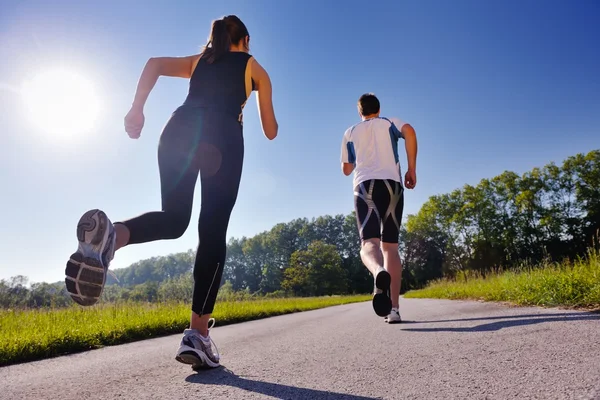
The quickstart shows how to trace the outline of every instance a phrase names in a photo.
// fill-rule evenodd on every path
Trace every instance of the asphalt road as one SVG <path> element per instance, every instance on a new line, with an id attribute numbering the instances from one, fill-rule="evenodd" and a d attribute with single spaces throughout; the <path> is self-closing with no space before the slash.
<path id="1" fill-rule="evenodd" d="M 387 325 L 373 313 L 370 303 L 353 304 L 216 328 L 211 333 L 221 352 L 223 368 L 197 373 L 173 360 L 181 335 L 166 337 L 123 345 L 42 361 L 0 368 L 0 399 L 328 399 L 332 400 L 409 399 L 600 399 L 600 314 L 536 308 L 512 308 L 488 303 L 401 299 L 401 311 L 405 324 Z"/>

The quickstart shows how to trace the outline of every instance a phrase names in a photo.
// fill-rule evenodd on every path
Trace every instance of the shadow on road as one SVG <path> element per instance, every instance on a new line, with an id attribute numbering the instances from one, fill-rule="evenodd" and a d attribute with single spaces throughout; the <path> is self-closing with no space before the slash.
<path id="1" fill-rule="evenodd" d="M 224 385 L 239 388 L 250 392 L 257 393 L 282 399 L 317 399 L 340 400 L 378 400 L 382 398 L 378 397 L 367 397 L 298 387 L 249 379 L 243 378 L 236 375 L 231 371 L 223 367 L 215 369 L 200 371 L 187 377 L 185 381 L 192 383 L 210 385 Z"/>
<path id="2" fill-rule="evenodd" d="M 410 323 L 425 323 L 448 322 L 456 322 L 482 320 L 492 320 L 505 319 L 502 321 L 493 322 L 472 327 L 450 327 L 428 328 L 409 328 L 403 329 L 404 331 L 425 332 L 484 332 L 495 331 L 506 328 L 530 325 L 551 322 L 589 321 L 600 320 L 600 314 L 594 313 L 564 313 L 562 314 L 540 314 L 528 315 L 506 316 L 458 319 L 452 320 L 428 321 L 413 321 Z"/>
<path id="3" fill-rule="evenodd" d="M 543 317 L 576 317 L 587 316 L 587 317 L 596 315 L 600 317 L 600 312 L 566 312 L 564 313 L 548 313 L 528 314 L 500 316 L 479 317 L 475 318 L 461 318 L 457 319 L 435 320 L 427 320 L 405 321 L 411 323 L 430 323 L 453 322 L 472 321 L 489 320 L 512 319 L 534 318 Z"/>

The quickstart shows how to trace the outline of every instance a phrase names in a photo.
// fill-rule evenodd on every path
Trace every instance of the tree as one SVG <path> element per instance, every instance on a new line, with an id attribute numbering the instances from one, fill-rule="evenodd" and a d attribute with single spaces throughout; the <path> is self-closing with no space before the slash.
<path id="1" fill-rule="evenodd" d="M 281 286 L 285 290 L 290 291 L 297 295 L 304 296 L 317 296 L 339 294 L 346 293 L 348 288 L 347 275 L 342 266 L 342 260 L 335 246 L 321 241 L 315 241 L 310 244 L 306 250 L 298 250 L 292 254 L 290 262 L 290 267 L 285 270 L 284 275 L 284 279 Z"/>

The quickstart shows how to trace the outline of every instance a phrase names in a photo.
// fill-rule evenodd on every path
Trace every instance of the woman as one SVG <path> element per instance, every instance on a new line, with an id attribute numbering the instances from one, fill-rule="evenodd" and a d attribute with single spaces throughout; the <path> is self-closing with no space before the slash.
<path id="1" fill-rule="evenodd" d="M 178 58 L 168 57 L 150 58 L 141 75 L 131 110 L 125 118 L 125 130 L 132 139 L 139 138 L 144 122 L 143 107 L 159 76 L 190 78 L 189 92 L 184 104 L 173 113 L 163 130 L 159 141 L 158 158 L 161 185 L 162 211 L 149 212 L 132 219 L 112 224 L 104 212 L 96 209 L 86 212 L 81 218 L 76 229 L 80 246 L 67 263 L 65 284 L 72 298 L 81 305 L 94 305 L 101 296 L 109 265 L 116 250 L 128 245 L 181 237 L 188 227 L 191 215 L 194 189 L 199 173 L 201 178 L 201 209 L 198 226 L 199 241 L 194 268 L 194 286 L 190 327 L 185 332 L 175 359 L 195 367 L 219 367 L 219 354 L 213 352 L 209 335 L 209 324 L 220 284 L 226 253 L 226 234 L 231 213 L 236 201 L 242 170 L 244 150 L 242 119 L 242 110 L 251 92 L 256 89 L 259 114 L 264 134 L 270 141 L 277 136 L 278 126 L 273 110 L 271 81 L 268 74 L 249 53 L 249 32 L 238 16 L 230 15 L 213 22 L 209 41 L 200 54 Z"/>

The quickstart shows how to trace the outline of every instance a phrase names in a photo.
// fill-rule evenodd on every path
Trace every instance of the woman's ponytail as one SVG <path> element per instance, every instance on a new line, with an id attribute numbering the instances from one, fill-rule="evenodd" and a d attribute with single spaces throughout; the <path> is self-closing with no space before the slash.
<path id="1" fill-rule="evenodd" d="M 227 25 L 225 19 L 221 19 L 213 21 L 210 38 L 203 52 L 203 56 L 207 56 L 207 63 L 213 63 L 230 50 L 231 43 L 231 39 L 227 29 Z"/>

